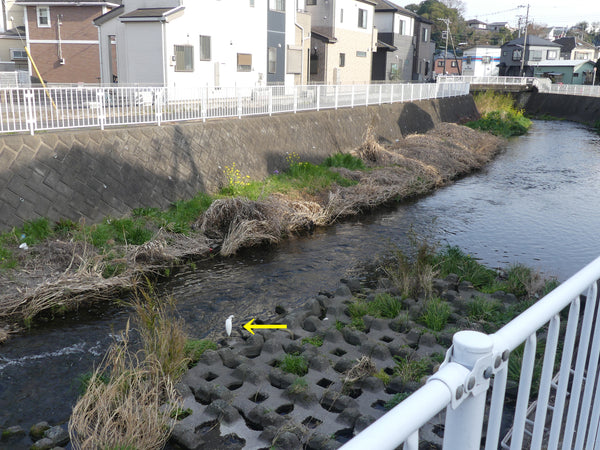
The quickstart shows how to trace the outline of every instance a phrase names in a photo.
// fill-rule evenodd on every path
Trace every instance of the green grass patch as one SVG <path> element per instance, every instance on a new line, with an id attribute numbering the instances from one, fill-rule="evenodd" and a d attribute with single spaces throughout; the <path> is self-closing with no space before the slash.
<path id="1" fill-rule="evenodd" d="M 394 371 L 394 375 L 400 377 L 404 382 L 411 381 L 419 382 L 427 373 L 429 364 L 426 359 L 415 359 L 408 357 L 404 357 L 394 356 L 396 364 Z"/>
<path id="2" fill-rule="evenodd" d="M 450 307 L 448 303 L 438 298 L 432 298 L 426 302 L 424 310 L 420 320 L 423 325 L 432 330 L 438 332 L 443 330 L 447 323 L 450 315 Z"/>
<path id="3" fill-rule="evenodd" d="M 146 227 L 145 221 L 138 219 L 129 218 L 117 219 L 107 218 L 100 224 L 91 227 L 91 238 L 93 245 L 99 248 L 106 247 L 116 244 L 125 244 L 140 245 L 150 240 L 154 233 Z"/>
<path id="4" fill-rule="evenodd" d="M 338 153 L 328 157 L 322 164 L 323 166 L 328 167 L 341 167 L 346 168 L 350 170 L 362 170 L 366 169 L 366 167 L 361 159 L 354 156 L 348 153 Z"/>
<path id="5" fill-rule="evenodd" d="M 531 120 L 524 116 L 523 112 L 515 107 L 513 98 L 508 94 L 503 94 L 492 91 L 485 91 L 475 95 L 474 100 L 481 115 L 481 119 L 464 124 L 475 129 L 492 133 L 494 135 L 506 137 L 517 136 L 525 134 L 531 126 Z"/>
<path id="6" fill-rule="evenodd" d="M 456 274 L 460 280 L 467 280 L 471 282 L 475 288 L 487 292 L 494 286 L 497 275 L 495 271 L 486 267 L 481 264 L 473 257 L 464 253 L 461 249 L 455 246 L 447 246 L 435 256 L 436 266 L 439 272 L 440 276 L 444 278 L 450 274 Z"/>
<path id="7" fill-rule="evenodd" d="M 21 241 L 31 245 L 41 242 L 50 236 L 53 232 L 50 226 L 48 219 L 44 218 L 24 222 L 23 226 L 15 231 L 18 237 L 20 236 Z"/>
<path id="8" fill-rule="evenodd" d="M 348 309 L 353 325 L 357 324 L 362 321 L 362 316 L 369 315 L 375 317 L 392 319 L 397 317 L 402 312 L 402 305 L 399 299 L 386 293 L 381 293 L 376 295 L 374 299 L 370 301 L 359 299 L 348 305 Z M 364 329 L 364 324 L 361 326 L 355 327 L 359 329 Z"/>
<path id="9" fill-rule="evenodd" d="M 472 321 L 493 321 L 497 316 L 497 312 L 500 310 L 501 306 L 499 302 L 493 300 L 489 300 L 481 296 L 476 296 L 472 301 L 468 303 L 467 312 L 468 319 Z"/>
<path id="10" fill-rule="evenodd" d="M 383 381 L 384 386 L 386 386 L 390 383 L 391 379 L 390 375 L 386 373 L 384 369 L 381 369 L 373 375 L 375 377 Z"/>
<path id="11" fill-rule="evenodd" d="M 199 340 L 195 339 L 189 339 L 184 346 L 184 351 L 185 355 L 189 360 L 189 367 L 195 366 L 204 352 L 208 350 L 217 350 L 217 345 L 212 341 L 208 339 L 203 339 Z"/>
<path id="12" fill-rule="evenodd" d="M 289 373 L 294 374 L 300 377 L 305 376 L 308 372 L 308 363 L 305 358 L 301 355 L 286 354 L 283 358 L 277 362 L 277 366 L 283 371 Z"/>
<path id="13" fill-rule="evenodd" d="M 397 393 L 395 394 L 385 403 L 384 408 L 389 411 L 410 396 L 411 394 L 407 392 L 403 392 L 401 393 Z"/>
<path id="14" fill-rule="evenodd" d="M 87 372 L 77 377 L 76 382 L 77 380 L 78 390 L 79 394 L 82 395 L 86 392 L 95 374 L 91 372 Z M 104 384 L 108 384 L 110 378 L 105 374 L 98 374 L 98 381 Z"/>
<path id="15" fill-rule="evenodd" d="M 193 413 L 192 409 L 188 408 L 187 409 L 179 408 L 180 407 L 176 408 L 170 413 L 170 417 L 178 421 L 183 419 L 189 416 Z"/>
<path id="16" fill-rule="evenodd" d="M 308 389 L 308 384 L 306 380 L 302 377 L 297 377 L 290 386 L 288 391 L 292 394 L 301 394 L 307 391 Z"/>
<path id="17" fill-rule="evenodd" d="M 321 347 L 323 344 L 323 336 L 319 335 L 315 335 L 317 336 L 310 337 L 306 337 L 302 339 L 302 343 L 304 344 L 308 344 L 312 345 L 316 347 Z"/>

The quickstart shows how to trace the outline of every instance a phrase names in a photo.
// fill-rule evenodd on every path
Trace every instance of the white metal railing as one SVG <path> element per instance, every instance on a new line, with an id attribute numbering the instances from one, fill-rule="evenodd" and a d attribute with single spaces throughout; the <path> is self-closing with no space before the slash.
<path id="1" fill-rule="evenodd" d="M 458 83 L 481 84 L 504 85 L 533 85 L 535 78 L 531 77 L 498 76 L 438 76 L 435 80 L 439 83 Z"/>
<path id="2" fill-rule="evenodd" d="M 442 84 L 453 83 L 459 83 L 499 85 L 511 85 L 536 86 L 539 92 L 545 93 L 593 97 L 600 97 L 600 85 L 594 85 L 554 84 L 549 78 L 521 77 L 480 76 L 437 76 L 437 82 Z"/>
<path id="3" fill-rule="evenodd" d="M 455 334 L 453 342 L 439 371 L 431 377 L 425 385 L 343 446 L 344 450 L 372 448 L 393 449 L 404 443 L 404 450 L 418 450 L 420 428 L 445 408 L 444 449 L 481 449 L 482 426 L 487 426 L 485 450 L 508 448 L 515 450 L 524 448 L 541 449 L 587 449 L 600 448 L 600 405 L 597 380 L 600 351 L 600 313 L 598 287 L 600 276 L 600 258 L 598 258 L 492 335 L 471 331 L 462 331 Z M 510 415 L 513 427 L 501 443 L 500 434 L 509 371 L 512 378 L 518 377 L 519 385 L 514 414 Z M 510 353 L 525 343 L 521 362 L 513 354 L 511 369 L 509 369 Z M 536 353 L 537 341 L 542 343 L 543 352 Z M 539 369 L 534 377 L 534 367 Z M 489 384 L 493 377 L 493 389 Z"/>
<path id="4" fill-rule="evenodd" d="M 439 84 L 424 84 L 333 85 L 284 86 L 220 88 L 212 87 L 184 88 L 150 87 L 133 86 L 129 87 L 95 86 L 51 86 L 47 88 L 0 88 L 0 133 L 45 130 L 87 127 L 99 127 L 135 124 L 144 124 L 191 120 L 205 120 L 210 118 L 237 117 L 333 108 L 352 107 L 467 95 L 470 87 L 465 83 Z"/>

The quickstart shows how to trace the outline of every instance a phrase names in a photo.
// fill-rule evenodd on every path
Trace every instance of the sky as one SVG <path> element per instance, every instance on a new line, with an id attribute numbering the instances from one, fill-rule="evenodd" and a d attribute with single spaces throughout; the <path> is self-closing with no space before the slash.
<path id="1" fill-rule="evenodd" d="M 464 18 L 468 20 L 476 18 L 486 23 L 495 22 L 509 22 L 511 26 L 516 26 L 519 15 L 525 16 L 527 12 L 526 4 L 530 5 L 529 14 L 530 22 L 552 26 L 564 26 L 573 25 L 584 20 L 589 23 L 600 22 L 600 0 L 529 0 L 529 2 L 516 0 L 508 0 L 493 2 L 486 0 L 463 0 L 465 7 Z M 521 5 L 526 7 L 517 8 Z"/>

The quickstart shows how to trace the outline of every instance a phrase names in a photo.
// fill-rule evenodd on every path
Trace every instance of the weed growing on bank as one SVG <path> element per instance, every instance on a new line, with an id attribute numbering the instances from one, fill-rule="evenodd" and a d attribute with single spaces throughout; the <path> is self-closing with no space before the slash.
<path id="1" fill-rule="evenodd" d="M 481 115 L 481 119 L 466 123 L 465 125 L 478 130 L 489 132 L 497 136 L 508 137 L 524 135 L 531 126 L 531 120 L 524 116 L 523 111 L 516 109 L 512 97 L 508 94 L 502 94 L 491 91 L 484 91 L 473 96 L 477 107 Z"/>

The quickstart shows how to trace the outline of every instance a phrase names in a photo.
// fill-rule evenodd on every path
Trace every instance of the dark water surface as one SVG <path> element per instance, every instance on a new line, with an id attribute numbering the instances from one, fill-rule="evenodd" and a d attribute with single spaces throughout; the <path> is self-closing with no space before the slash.
<path id="1" fill-rule="evenodd" d="M 598 199 L 600 188 L 600 136 L 579 125 L 565 122 L 536 122 L 527 136 L 511 140 L 502 154 L 483 171 L 463 179 L 424 198 L 319 231 L 310 236 L 289 240 L 273 249 L 251 250 L 236 258 L 198 263 L 196 270 L 181 271 L 163 290 L 178 298 L 178 307 L 193 337 L 202 337 L 221 328 L 228 314 L 236 315 L 234 326 L 240 326 L 253 317 L 268 318 L 278 303 L 288 308 L 300 305 L 320 290 L 333 290 L 342 276 L 355 267 L 383 252 L 393 242 L 406 247 L 410 229 L 437 242 L 456 245 L 494 267 L 520 262 L 564 280 L 600 254 L 600 205 Z M 44 419 L 54 424 L 66 421 L 77 395 L 77 376 L 90 370 L 100 359 L 115 333 L 123 328 L 128 315 L 125 311 L 111 310 L 102 315 L 61 321 L 16 338 L 0 347 L 0 427 L 20 424 L 25 427 Z"/>

